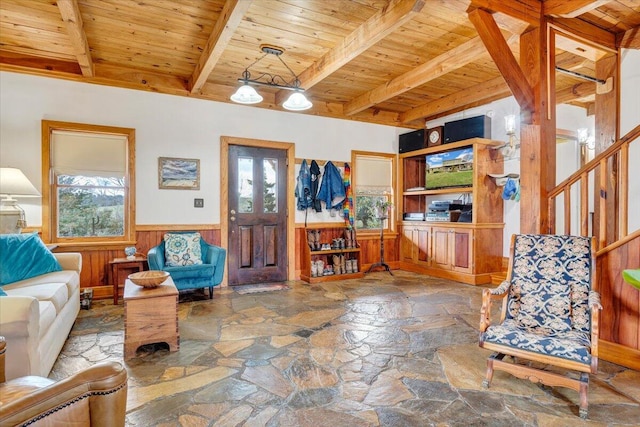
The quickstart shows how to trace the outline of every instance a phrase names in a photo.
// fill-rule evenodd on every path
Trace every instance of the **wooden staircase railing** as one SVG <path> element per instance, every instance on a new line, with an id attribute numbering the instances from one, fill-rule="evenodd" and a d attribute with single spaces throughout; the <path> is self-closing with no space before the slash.
<path id="1" fill-rule="evenodd" d="M 640 141 L 640 124 L 558 185 L 548 193 L 548 202 L 550 223 L 548 233 L 553 234 L 578 234 L 582 236 L 594 235 L 596 239 L 597 251 L 603 249 L 608 245 L 626 239 L 629 235 L 628 225 L 629 221 L 629 176 L 630 156 L 629 152 L 630 144 Z M 572 221 L 571 207 L 576 203 L 572 200 L 572 187 L 579 186 L 578 200 L 579 208 L 579 230 L 575 231 L 571 229 Z M 556 230 L 557 222 L 556 201 L 562 196 L 564 206 L 563 213 L 564 231 Z M 635 162 L 634 179 L 640 179 L 637 162 Z M 589 211 L 590 194 L 593 201 L 593 212 Z M 592 225 L 590 234 L 590 218 L 593 214 L 594 219 Z M 600 191 L 596 192 L 591 186 L 598 187 Z"/>

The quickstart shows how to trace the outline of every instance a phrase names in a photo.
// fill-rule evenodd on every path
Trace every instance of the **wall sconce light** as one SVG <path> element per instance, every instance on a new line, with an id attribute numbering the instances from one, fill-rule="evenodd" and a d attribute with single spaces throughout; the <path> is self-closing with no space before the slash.
<path id="1" fill-rule="evenodd" d="M 586 128 L 580 128 L 576 130 L 578 142 L 580 145 L 585 147 L 590 150 L 595 150 L 595 137 L 588 132 L 590 131 Z"/>
<path id="2" fill-rule="evenodd" d="M 313 104 L 304 95 L 304 89 L 300 87 L 300 82 L 295 74 L 288 65 L 284 62 L 280 56 L 284 51 L 284 49 L 271 46 L 262 45 L 261 50 L 265 54 L 243 70 L 242 76 L 238 81 L 244 84 L 229 98 L 234 102 L 244 104 L 255 104 L 261 102 L 263 99 L 251 85 L 275 87 L 281 89 L 291 90 L 295 92 L 282 104 L 283 108 L 293 111 L 302 111 L 311 108 Z M 268 55 L 275 55 L 291 74 L 294 78 L 290 83 L 284 78 L 279 75 L 267 73 L 263 73 L 253 79 L 249 70 Z"/>
<path id="3" fill-rule="evenodd" d="M 506 134 L 510 136 L 514 136 L 516 131 L 516 115 L 511 114 L 504 117 L 505 121 L 505 128 Z"/>
<path id="4" fill-rule="evenodd" d="M 509 157 L 515 154 L 517 146 L 515 142 L 517 138 L 516 137 L 516 115 L 511 114 L 504 117 L 505 123 L 505 131 L 509 138 L 509 142 L 502 147 L 501 148 L 502 153 L 505 157 Z"/>
<path id="5" fill-rule="evenodd" d="M 24 211 L 17 203 L 16 197 L 39 197 L 40 193 L 36 189 L 20 169 L 14 168 L 0 168 L 0 196 L 2 196 L 0 211 L 0 234 L 13 234 L 20 233 L 26 225 L 25 215 Z"/>

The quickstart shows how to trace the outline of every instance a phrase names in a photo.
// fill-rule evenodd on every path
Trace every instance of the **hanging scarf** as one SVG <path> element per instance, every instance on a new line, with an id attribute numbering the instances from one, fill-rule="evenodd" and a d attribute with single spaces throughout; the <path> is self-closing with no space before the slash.
<path id="1" fill-rule="evenodd" d="M 353 195 L 351 185 L 351 173 L 349 164 L 345 162 L 344 169 L 344 176 L 343 181 L 345 189 L 346 197 L 345 202 L 343 205 L 343 212 L 346 225 L 349 228 L 353 227 L 354 223 L 354 212 Z"/>

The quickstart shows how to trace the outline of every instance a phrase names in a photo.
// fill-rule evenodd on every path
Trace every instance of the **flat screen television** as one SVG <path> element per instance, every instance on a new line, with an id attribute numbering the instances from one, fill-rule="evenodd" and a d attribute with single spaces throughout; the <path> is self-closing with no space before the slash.
<path id="1" fill-rule="evenodd" d="M 426 155 L 426 170 L 425 189 L 439 189 L 451 187 L 465 187 L 472 186 L 473 182 L 473 147 L 468 147 L 449 151 Z"/>

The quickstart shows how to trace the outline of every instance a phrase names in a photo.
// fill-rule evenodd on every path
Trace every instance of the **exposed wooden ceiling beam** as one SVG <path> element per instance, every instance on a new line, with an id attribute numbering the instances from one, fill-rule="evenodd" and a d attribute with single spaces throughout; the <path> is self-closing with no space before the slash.
<path id="1" fill-rule="evenodd" d="M 299 74 L 298 79 L 302 88 L 309 89 L 333 73 L 410 20 L 423 9 L 426 0 L 392 0 L 388 5 L 376 13 L 310 66 Z M 276 102 L 282 102 L 291 92 L 284 90 L 280 90 L 276 95 Z"/>
<path id="2" fill-rule="evenodd" d="M 614 53 L 617 51 L 616 40 L 616 35 L 613 33 L 597 27 L 594 25 L 579 19 L 555 18 L 549 18 L 548 21 L 552 28 L 560 30 L 571 35 L 574 39 L 587 42 L 603 48 L 609 49 L 610 53 Z"/>
<path id="3" fill-rule="evenodd" d="M 190 93 L 195 93 L 201 89 L 227 46 L 253 0 L 227 0 L 218 18 L 195 68 L 189 80 Z"/>
<path id="4" fill-rule="evenodd" d="M 556 66 L 558 66 L 564 69 L 573 70 L 578 70 L 585 67 L 593 67 L 593 62 L 581 56 L 576 55 L 571 52 L 562 52 L 556 54 L 555 59 Z"/>
<path id="5" fill-rule="evenodd" d="M 542 1 L 538 0 L 471 0 L 471 6 L 487 10 L 493 12 L 501 12 L 525 22 L 530 25 L 536 27 L 540 26 L 540 21 L 542 14 Z"/>
<path id="6" fill-rule="evenodd" d="M 438 56 L 402 75 L 395 78 L 361 95 L 346 103 L 344 111 L 346 115 L 352 115 L 378 104 L 437 78 L 476 60 L 481 55 L 486 54 L 486 50 L 480 38 L 476 37 Z"/>
<path id="7" fill-rule="evenodd" d="M 557 33 L 555 39 L 555 48 L 562 50 L 584 58 L 593 62 L 597 61 L 610 54 L 607 50 L 600 49 L 596 46 L 579 41 L 564 35 L 561 33 Z"/>
<path id="8" fill-rule="evenodd" d="M 619 38 L 618 45 L 621 48 L 636 49 L 640 49 L 640 27 L 636 27 L 628 30 L 625 32 L 619 35 L 618 40 Z"/>
<path id="9" fill-rule="evenodd" d="M 57 5 L 63 20 L 66 26 L 68 35 L 72 45 L 74 53 L 82 72 L 85 77 L 94 77 L 94 67 L 89 46 L 85 32 L 83 27 L 83 23 L 77 0 L 57 0 Z"/>
<path id="10" fill-rule="evenodd" d="M 0 50 L 0 70 L 10 71 L 27 72 L 24 70 L 32 70 L 37 71 L 33 74 L 50 76 L 58 74 L 65 75 L 70 74 L 80 76 L 82 72 L 78 63 L 74 61 L 66 61 L 48 58 L 38 57 Z"/>
<path id="11" fill-rule="evenodd" d="M 466 105 L 486 100 L 490 98 L 493 100 L 504 98 L 511 95 L 509 87 L 501 76 L 476 85 L 444 97 L 432 101 L 411 109 L 401 114 L 399 118 L 401 122 L 406 123 L 422 118 L 427 120 L 434 116 L 442 115 Z"/>
<path id="12" fill-rule="evenodd" d="M 556 100 L 556 104 L 561 104 L 566 103 L 593 95 L 595 95 L 596 91 L 596 82 L 583 82 L 569 87 L 561 90 L 556 91 L 555 98 Z"/>
<path id="13" fill-rule="evenodd" d="M 399 119 L 402 123 L 409 123 L 421 119 L 426 121 L 447 115 L 470 108 L 475 105 L 483 105 L 493 101 L 511 96 L 511 91 L 505 81 L 502 77 L 498 77 L 476 85 L 444 97 L 429 102 L 400 114 Z M 590 96 L 595 94 L 596 84 L 592 82 L 583 82 L 556 92 L 556 104 L 567 103 Z"/>
<path id="14" fill-rule="evenodd" d="M 573 18 L 588 12 L 601 6 L 609 2 L 611 0 L 545 0 L 542 4 L 544 15 L 565 17 L 566 18 Z"/>
<path id="15" fill-rule="evenodd" d="M 534 106 L 534 93 L 532 88 L 497 25 L 490 13 L 480 9 L 470 11 L 468 15 L 494 62 L 507 82 L 516 100 L 522 109 L 528 111 L 532 111 Z"/>

